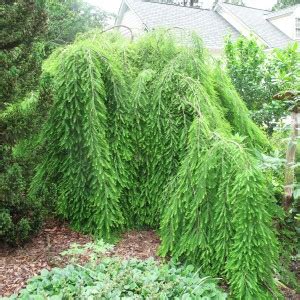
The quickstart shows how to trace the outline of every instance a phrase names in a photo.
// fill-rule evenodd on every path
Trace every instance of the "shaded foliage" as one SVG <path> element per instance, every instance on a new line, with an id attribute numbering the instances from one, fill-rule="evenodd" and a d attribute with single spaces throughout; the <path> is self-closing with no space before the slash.
<path id="1" fill-rule="evenodd" d="M 59 46 L 71 43 L 75 40 L 76 36 L 80 33 L 84 33 L 91 29 L 102 28 L 106 23 L 109 17 L 109 15 L 97 7 L 91 5 L 81 0 L 47 0 L 45 9 L 48 17 L 48 30 L 44 37 L 44 47 L 45 55 L 48 56 L 53 50 Z"/>
<path id="2" fill-rule="evenodd" d="M 29 197 L 27 192 L 34 165 L 35 155 L 30 151 L 34 149 L 35 140 L 27 140 L 36 130 L 36 123 L 32 123 L 32 112 L 37 102 L 38 95 L 27 93 L 37 86 L 41 69 L 41 57 L 40 44 L 38 40 L 45 30 L 46 16 L 42 1 L 23 1 L 5 1 L 1 5 L 1 11 L 4 15 L 1 22 L 5 30 L 1 30 L 1 45 L 0 56 L 4 66 L 1 70 L 0 78 L 0 110 L 0 214 L 0 240 L 14 244 L 20 244 L 29 239 L 32 233 L 37 231 L 41 223 L 41 207 L 39 202 Z M 42 113 L 36 117 L 36 122 L 42 119 Z"/>
<path id="3" fill-rule="evenodd" d="M 0 8 L 2 12 L 3 18 L 1 18 L 1 25 L 0 48 L 0 57 L 3 64 L 0 75 L 0 100 L 1 98 L 0 108 L 3 109 L 6 104 L 12 102 L 21 97 L 26 93 L 34 88 L 37 84 L 40 72 L 41 58 L 40 45 L 36 39 L 45 31 L 46 23 L 46 15 L 44 10 L 37 4 L 35 0 L 25 1 L 6 1 L 2 3 Z"/>
<path id="4" fill-rule="evenodd" d="M 300 1 L 298 0 L 278 0 L 277 2 L 272 9 L 272 10 L 276 10 L 283 9 L 287 7 L 292 6 L 298 4 L 300 4 Z"/>

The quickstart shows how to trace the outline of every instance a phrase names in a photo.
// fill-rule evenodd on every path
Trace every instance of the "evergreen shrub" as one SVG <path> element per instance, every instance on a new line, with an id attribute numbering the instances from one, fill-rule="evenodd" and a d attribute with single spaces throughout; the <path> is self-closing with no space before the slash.
<path id="1" fill-rule="evenodd" d="M 268 180 L 259 166 L 258 152 L 266 152 L 271 148 L 265 134 L 252 121 L 245 105 L 236 92 L 230 80 L 206 52 L 199 38 L 193 35 L 190 47 L 179 46 L 168 32 L 158 31 L 146 35 L 137 41 L 129 44 L 115 35 L 111 36 L 94 32 L 78 39 L 74 44 L 59 50 L 47 61 L 45 71 L 49 73 L 53 81 L 53 104 L 41 135 L 42 147 L 45 151 L 31 186 L 31 196 L 41 195 L 52 186 L 56 186 L 57 196 L 56 206 L 60 214 L 70 221 L 76 229 L 107 238 L 115 231 L 123 228 L 142 227 L 160 228 L 162 242 L 160 252 L 163 256 L 171 255 L 199 266 L 203 272 L 216 276 L 222 276 L 230 283 L 232 295 L 239 299 L 272 299 L 277 296 L 273 276 L 278 257 L 277 243 L 272 223 L 275 205 Z"/>
<path id="2" fill-rule="evenodd" d="M 41 72 L 42 50 L 40 39 L 45 30 L 47 20 L 42 0 L 19 0 L 17 1 L 1 1 L 0 7 L 1 13 L 0 54 L 1 65 L 0 76 L 0 243 L 21 244 L 29 239 L 40 227 L 42 218 L 41 205 L 37 199 L 29 197 L 28 190 L 34 167 L 37 161 L 34 149 L 37 141 L 32 138 L 39 128 L 35 122 L 39 124 L 44 117 L 38 109 L 34 114 L 34 108 L 43 107 L 43 105 L 36 105 L 38 96 L 29 92 L 37 89 Z"/>
<path id="3" fill-rule="evenodd" d="M 39 94 L 33 93 L 28 95 L 25 99 L 15 104 L 9 106 L 0 113 L 0 129 L 3 133 L 1 137 L 1 142 L 0 155 L 1 159 L 0 166 L 0 221 L 1 225 L 0 236 L 0 241 L 20 245 L 31 238 L 31 236 L 38 231 L 42 223 L 43 215 L 43 204 L 38 198 L 29 196 L 29 186 L 33 175 L 34 169 L 39 160 L 40 155 L 38 143 L 38 124 L 43 121 L 46 103 L 39 103 Z"/>

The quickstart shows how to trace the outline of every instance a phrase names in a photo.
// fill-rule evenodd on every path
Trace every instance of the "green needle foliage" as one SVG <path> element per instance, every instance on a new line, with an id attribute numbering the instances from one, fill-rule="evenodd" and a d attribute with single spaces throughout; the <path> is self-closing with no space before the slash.
<path id="1" fill-rule="evenodd" d="M 227 138 L 221 135 L 211 134 L 202 130 L 208 127 L 199 120 L 195 122 L 191 128 L 188 153 L 182 163 L 177 175 L 168 188 L 168 200 L 161 224 L 162 245 L 160 250 L 162 255 L 170 253 L 177 258 L 183 258 L 202 267 L 202 271 L 211 274 L 220 274 L 225 275 L 231 286 L 233 294 L 242 299 L 273 299 L 272 295 L 265 292 L 265 286 L 274 291 L 272 275 L 277 256 L 277 248 L 275 235 L 271 228 L 271 217 L 268 211 L 274 203 L 268 189 L 268 185 L 255 160 L 249 151 L 244 148 L 239 138 Z M 203 147 L 203 137 L 207 138 L 205 147 Z"/>
<path id="2" fill-rule="evenodd" d="M 41 48 L 41 38 L 46 28 L 47 17 L 41 1 L 29 0 L 20 0 L 16 1 L 0 1 L 1 22 L 0 43 L 0 59 L 1 63 L 0 74 L 0 244 L 8 243 L 14 245 L 20 245 L 29 239 L 39 229 L 42 220 L 41 205 L 36 199 L 31 199 L 28 195 L 28 190 L 33 173 L 33 169 L 38 159 L 34 150 L 36 130 L 40 128 L 35 126 L 43 117 L 43 109 L 48 102 L 46 98 L 41 105 L 36 105 L 37 96 L 33 91 L 37 88 L 41 70 L 42 53 Z M 32 112 L 36 109 L 36 113 Z"/>
<path id="3" fill-rule="evenodd" d="M 188 261 L 200 267 L 202 271 L 214 276 L 223 276 L 230 284 L 233 297 L 240 299 L 273 299 L 276 292 L 273 280 L 273 274 L 277 258 L 277 244 L 272 224 L 273 198 L 268 189 L 269 185 L 259 165 L 254 153 L 268 150 L 270 146 L 264 134 L 250 119 L 248 110 L 234 89 L 230 80 L 208 55 L 197 37 L 192 37 L 192 44 L 188 47 L 179 46 L 168 32 L 160 31 L 146 35 L 136 42 L 129 44 L 116 35 L 108 35 L 95 32 L 88 33 L 74 44 L 53 54 L 44 66 L 54 81 L 54 103 L 42 134 L 45 156 L 38 169 L 31 187 L 32 195 L 40 196 L 54 186 L 57 191 L 57 210 L 80 230 L 108 238 L 114 230 L 124 227 L 143 227 L 160 228 L 162 241 L 160 253 Z"/>
<path id="4" fill-rule="evenodd" d="M 112 164 L 112 159 L 110 153 L 107 110 L 106 104 L 107 94 L 102 74 L 107 71 L 106 60 L 91 43 L 88 45 L 79 43 L 79 45 L 72 46 L 62 53 L 61 62 L 54 77 L 54 81 L 56 86 L 55 95 L 56 100 L 51 110 L 49 119 L 44 130 L 44 143 L 48 149 L 43 162 L 40 166 L 33 184 L 33 191 L 37 190 L 42 181 L 49 178 L 57 183 L 58 189 L 58 208 L 60 213 L 67 218 L 76 229 L 94 233 L 106 237 L 110 235 L 111 229 L 120 227 L 124 221 L 118 204 L 119 192 L 116 186 L 117 176 Z"/>
<path id="5" fill-rule="evenodd" d="M 225 117 L 230 124 L 234 132 L 238 132 L 242 136 L 246 137 L 247 144 L 254 148 L 259 149 L 263 151 L 270 147 L 266 136 L 254 123 L 251 119 L 247 107 L 238 94 L 230 80 L 222 71 L 220 67 L 216 67 L 213 74 L 216 83 L 215 88 L 221 105 L 225 113 Z"/>

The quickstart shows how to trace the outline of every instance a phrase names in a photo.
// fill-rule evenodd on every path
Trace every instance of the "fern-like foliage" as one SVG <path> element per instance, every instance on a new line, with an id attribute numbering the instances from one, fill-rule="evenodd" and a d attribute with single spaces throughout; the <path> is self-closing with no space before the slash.
<path id="1" fill-rule="evenodd" d="M 213 74 L 215 82 L 215 88 L 221 105 L 225 113 L 225 117 L 232 127 L 233 133 L 236 132 L 245 137 L 247 144 L 253 148 L 256 148 L 262 151 L 269 150 L 270 146 L 265 133 L 252 121 L 249 115 L 249 112 L 245 103 L 241 99 L 231 82 L 229 77 L 225 74 L 218 65 L 215 69 Z"/>
<path id="2" fill-rule="evenodd" d="M 188 153 L 182 163 L 177 175 L 169 186 L 167 195 L 168 199 L 161 224 L 162 245 L 160 251 L 163 256 L 169 253 L 178 258 L 183 258 L 201 267 L 204 272 L 215 275 L 222 274 L 228 279 L 234 295 L 241 299 L 273 299 L 274 295 L 266 291 L 265 287 L 274 292 L 274 285 L 272 275 L 273 269 L 276 265 L 277 249 L 275 234 L 272 229 L 272 223 L 269 210 L 273 204 L 273 199 L 268 190 L 268 186 L 264 177 L 251 153 L 245 148 L 239 138 L 230 138 L 215 134 L 203 134 L 203 130 L 206 131 L 203 122 L 199 120 L 195 122 L 191 128 Z M 208 137 L 203 148 L 203 136 Z"/>
<path id="3" fill-rule="evenodd" d="M 108 100 L 103 75 L 107 71 L 106 60 L 94 45 L 86 43 L 72 46 L 62 53 L 61 62 L 54 77 L 56 87 L 55 94 L 55 102 L 50 112 L 50 116 L 44 131 L 44 144 L 48 146 L 45 158 L 39 168 L 33 184 L 33 190 L 39 187 L 46 178 L 56 182 L 58 186 L 58 204 L 59 212 L 69 220 L 76 229 L 97 234 L 105 237 L 109 236 L 111 229 L 121 227 L 123 219 L 118 202 L 119 198 L 119 191 L 116 186 L 117 178 L 116 171 L 112 164 L 109 141 L 107 108 L 106 104 Z"/>
<path id="4" fill-rule="evenodd" d="M 240 299 L 272 299 L 276 291 L 272 278 L 277 256 L 277 245 L 272 223 L 273 199 L 268 190 L 268 184 L 254 154 L 256 150 L 263 151 L 270 147 L 266 136 L 250 119 L 246 107 L 234 89 L 229 79 L 207 54 L 199 38 L 193 37 L 193 44 L 188 47 L 179 46 L 168 32 L 160 31 L 146 35 L 130 45 L 116 35 L 103 35 L 93 32 L 82 37 L 74 44 L 53 54 L 44 66 L 45 71 L 50 73 L 54 82 L 54 103 L 42 134 L 45 154 L 31 186 L 33 195 L 39 195 L 54 185 L 57 191 L 57 205 L 59 212 L 69 220 L 75 228 L 106 237 L 114 230 L 124 227 L 143 227 L 160 228 L 162 243 L 160 253 L 183 259 L 201 267 L 204 272 L 214 276 L 224 276 L 230 284 L 233 296 Z"/>

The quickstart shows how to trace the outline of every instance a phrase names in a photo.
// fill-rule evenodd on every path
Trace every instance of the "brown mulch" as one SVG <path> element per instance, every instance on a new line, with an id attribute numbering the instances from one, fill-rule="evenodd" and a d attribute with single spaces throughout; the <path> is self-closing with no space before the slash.
<path id="1" fill-rule="evenodd" d="M 160 243 L 160 240 L 156 233 L 152 230 L 146 231 L 138 231 L 132 230 L 122 235 L 122 239 L 116 246 L 113 251 L 113 255 L 121 257 L 128 259 L 134 257 L 143 260 L 148 258 L 153 257 L 158 260 L 160 259 L 157 255 L 157 250 Z"/>
<path id="2" fill-rule="evenodd" d="M 57 266 L 63 267 L 66 263 L 59 254 L 63 251 L 69 248 L 71 243 L 85 244 L 91 241 L 90 237 L 73 231 L 65 224 L 52 221 L 48 221 L 40 232 L 32 241 L 21 248 L 14 249 L 2 246 L 0 246 L 0 296 L 8 296 L 18 292 L 25 285 L 27 280 L 33 276 L 38 274 L 43 269 L 50 269 Z M 118 256 L 126 258 L 133 257 L 144 259 L 151 257 L 156 257 L 156 251 L 160 241 L 154 231 L 131 231 L 124 234 L 121 240 L 109 255 L 114 256 Z"/>
<path id="3" fill-rule="evenodd" d="M 85 244 L 91 240 L 91 238 L 73 231 L 64 224 L 52 221 L 46 223 L 44 227 L 41 231 L 31 242 L 26 244 L 24 247 L 15 249 L 6 247 L 0 247 L 0 296 L 6 296 L 15 293 L 23 287 L 28 279 L 34 275 L 38 274 L 43 268 L 50 269 L 55 265 L 55 257 L 61 252 L 69 248 L 71 243 Z"/>
<path id="4" fill-rule="evenodd" d="M 283 294 L 286 300 L 300 300 L 300 295 L 295 292 L 294 290 L 287 288 L 282 288 L 281 291 Z"/>

